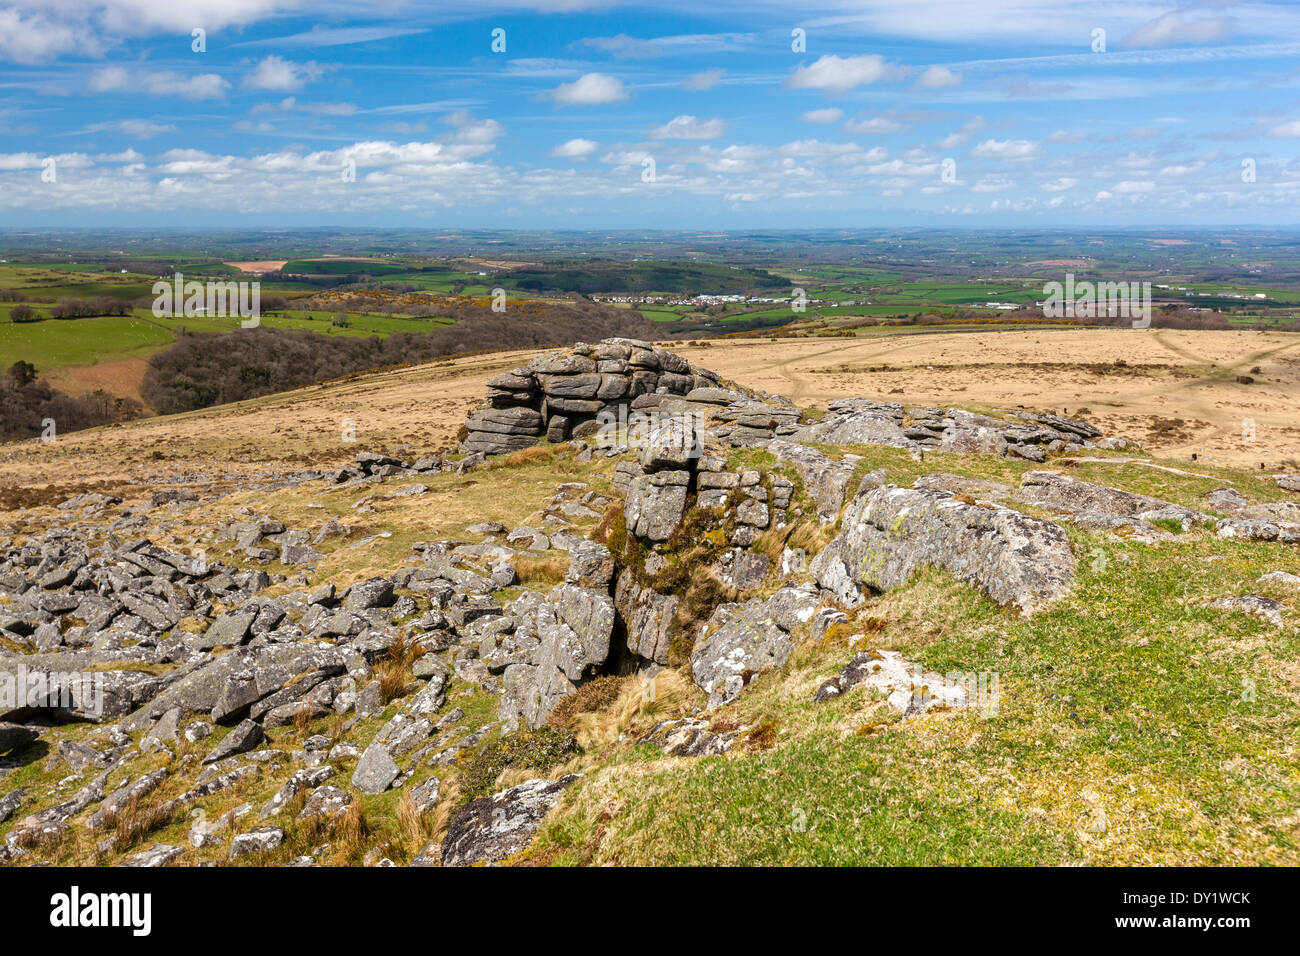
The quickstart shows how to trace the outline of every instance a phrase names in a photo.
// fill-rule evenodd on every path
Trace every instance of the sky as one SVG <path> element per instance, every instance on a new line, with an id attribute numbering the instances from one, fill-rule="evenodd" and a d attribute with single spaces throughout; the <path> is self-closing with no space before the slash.
<path id="1" fill-rule="evenodd" d="M 742 230 L 922 226 L 976 228 L 1294 226 L 1300 202 L 1300 3 L 1217 0 L 1196 3 L 1095 0 L 836 0 L 812 3 L 657 0 L 649 5 L 590 0 L 477 0 L 473 4 L 313 0 L 0 0 L 0 227 L 341 227 Z"/>

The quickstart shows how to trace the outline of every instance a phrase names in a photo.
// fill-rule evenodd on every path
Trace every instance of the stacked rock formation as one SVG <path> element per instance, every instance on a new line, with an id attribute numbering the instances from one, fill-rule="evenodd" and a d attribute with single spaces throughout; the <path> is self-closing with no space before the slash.
<path id="1" fill-rule="evenodd" d="M 716 374 L 696 367 L 678 355 L 642 341 L 616 338 L 593 344 L 579 344 L 570 349 L 538 355 L 525 366 L 497 376 L 488 382 L 487 407 L 473 410 L 466 423 L 467 435 L 459 446 L 462 452 L 502 453 L 529 447 L 544 437 L 555 442 L 564 441 L 585 423 L 594 422 L 601 412 L 653 406 L 655 402 L 636 403 L 641 397 L 667 394 L 684 396 L 696 389 L 716 388 L 721 380 Z"/>
<path id="2" fill-rule="evenodd" d="M 486 405 L 470 412 L 460 450 L 465 453 L 497 454 L 525 449 L 544 439 L 556 442 L 593 435 L 601 422 L 626 423 L 633 413 L 695 416 L 710 422 L 712 434 L 734 446 L 753 444 L 795 431 L 799 412 L 787 398 L 740 387 L 670 351 L 639 340 L 613 338 L 594 344 L 581 343 L 563 351 L 540 354 L 524 366 L 490 379 Z"/>

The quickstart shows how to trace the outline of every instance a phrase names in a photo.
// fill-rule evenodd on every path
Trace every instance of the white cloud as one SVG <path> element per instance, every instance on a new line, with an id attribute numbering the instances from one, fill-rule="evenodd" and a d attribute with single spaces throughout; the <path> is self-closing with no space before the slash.
<path id="1" fill-rule="evenodd" d="M 592 140 L 581 138 L 575 138 L 566 141 L 553 149 L 550 154 L 552 157 L 584 160 L 598 149 L 599 144 Z"/>
<path id="2" fill-rule="evenodd" d="M 273 37 L 233 44 L 244 47 L 273 46 L 278 48 L 289 47 L 329 47 L 370 42 L 426 32 L 422 27 L 360 27 L 326 28 L 317 25 L 309 31 L 288 36 Z"/>
<path id="3" fill-rule="evenodd" d="M 1037 143 L 1027 140 L 1003 140 L 989 139 L 982 142 L 972 150 L 972 155 L 978 158 L 991 159 L 1007 161 L 1026 161 L 1038 158 L 1041 154 L 1041 148 Z"/>
<path id="4" fill-rule="evenodd" d="M 1188 18 L 1184 12 L 1175 10 L 1154 18 L 1133 30 L 1121 40 L 1121 45 L 1139 47 L 1161 47 L 1175 44 L 1194 43 L 1206 43 L 1222 39 L 1233 32 L 1235 22 L 1229 17 L 1207 17 L 1196 19 Z"/>
<path id="5" fill-rule="evenodd" d="M 555 58 L 517 58 L 509 61 L 504 68 L 504 72 L 511 75 L 529 77 L 554 77 L 580 75 L 589 64 L 583 61 Z"/>
<path id="6" fill-rule="evenodd" d="M 0 59 L 10 60 L 22 63 L 35 63 L 45 61 L 65 53 L 74 53 L 82 55 L 100 55 L 103 45 L 90 28 L 83 24 L 54 23 L 41 14 L 27 15 L 17 9 L 5 8 L 0 10 Z"/>
<path id="7" fill-rule="evenodd" d="M 358 108 L 355 104 L 344 102 L 314 102 L 301 104 L 297 108 L 304 112 L 316 115 L 327 116 L 349 116 L 355 114 Z"/>
<path id="8" fill-rule="evenodd" d="M 851 119 L 843 125 L 844 131 L 853 135 L 877 135 L 898 132 L 904 128 L 903 124 L 891 118 L 882 116 L 862 117 Z"/>
<path id="9" fill-rule="evenodd" d="M 853 154 L 856 158 L 860 158 L 861 152 L 860 147 L 854 143 L 828 143 L 815 139 L 793 141 L 782 145 L 778 151 L 779 155 L 791 157 L 813 157 L 827 159 Z"/>
<path id="10" fill-rule="evenodd" d="M 1127 194 L 1142 193 L 1149 192 L 1155 189 L 1155 184 L 1151 181 L 1121 181 L 1113 187 L 1114 191 L 1118 193 Z"/>
<path id="11" fill-rule="evenodd" d="M 971 189 L 977 193 L 988 193 L 1004 191 L 1011 188 L 1015 185 L 1013 181 L 1003 176 L 991 176 L 980 179 Z"/>
<path id="12" fill-rule="evenodd" d="M 983 117 L 977 115 L 966 121 L 960 128 L 939 141 L 938 146 L 942 149 L 952 149 L 964 143 L 976 132 L 984 128 L 986 123 Z"/>
<path id="13" fill-rule="evenodd" d="M 91 73 L 88 85 L 91 92 L 99 93 L 114 92 L 142 92 L 158 96 L 177 96 L 187 99 L 209 99 L 222 97 L 230 87 L 229 83 L 217 74 L 199 74 L 187 75 L 170 71 L 132 71 L 120 66 L 110 66 Z"/>
<path id="14" fill-rule="evenodd" d="M 1054 192 L 1060 192 L 1069 190 L 1078 184 L 1078 180 L 1070 177 L 1061 177 L 1043 184 L 1041 188 L 1045 191 Z"/>
<path id="15" fill-rule="evenodd" d="M 552 95 L 556 102 L 562 105 L 595 105 L 619 101 L 627 99 L 627 94 L 620 79 L 606 74 L 593 72 L 588 73 L 571 83 L 562 84 L 553 91 Z"/>
<path id="16" fill-rule="evenodd" d="M 789 79 L 788 84 L 795 89 L 815 89 L 830 93 L 843 93 L 858 86 L 871 84 L 883 78 L 893 78 L 901 75 L 901 69 L 888 63 L 880 55 L 870 54 L 842 58 L 836 55 L 824 55 L 809 66 L 799 66 Z"/>
<path id="17" fill-rule="evenodd" d="M 145 139 L 154 137 L 166 132 L 173 132 L 178 128 L 173 124 L 160 124 L 149 120 L 137 119 L 128 119 L 94 124 L 86 128 L 90 132 L 99 132 L 107 130 L 115 130 L 136 138 Z"/>
<path id="18" fill-rule="evenodd" d="M 11 171 L 41 168 L 44 157 L 38 153 L 25 152 L 21 153 L 0 154 L 0 171 Z"/>
<path id="19" fill-rule="evenodd" d="M 458 110 L 442 118 L 443 122 L 454 128 L 454 133 L 447 137 L 451 142 L 482 146 L 490 146 L 494 140 L 504 134 L 505 126 L 493 119 L 476 119 L 466 110 Z"/>
<path id="20" fill-rule="evenodd" d="M 1204 161 L 1197 161 L 1190 163 L 1169 165 L 1160 169 L 1159 175 L 1163 177 L 1184 177 L 1200 171 L 1206 165 Z"/>
<path id="21" fill-rule="evenodd" d="M 1276 125 L 1270 131 L 1270 136 L 1281 138 L 1300 138 L 1300 119 Z"/>
<path id="22" fill-rule="evenodd" d="M 145 157 L 132 148 L 129 148 L 121 153 L 100 155 L 96 157 L 97 162 L 114 163 L 126 163 L 137 164 Z"/>
<path id="23" fill-rule="evenodd" d="M 921 89 L 940 89 L 954 87 L 960 85 L 962 79 L 961 75 L 942 65 L 935 65 L 922 72 L 916 81 L 915 86 Z"/>
<path id="24" fill-rule="evenodd" d="M 692 91 L 706 91 L 717 85 L 722 79 L 726 71 L 721 68 L 713 68 L 693 74 L 683 81 L 682 86 L 686 89 Z"/>
<path id="25" fill-rule="evenodd" d="M 618 166 L 640 165 L 643 160 L 650 157 L 650 153 L 643 150 L 614 150 L 600 158 L 602 163 Z"/>
<path id="26" fill-rule="evenodd" d="M 270 55 L 261 60 L 250 74 L 245 76 L 243 84 L 248 89 L 275 91 L 293 91 L 301 89 L 307 82 L 317 79 L 324 72 L 319 65 L 313 62 L 298 64 L 274 55 Z"/>
<path id="27" fill-rule="evenodd" d="M 683 114 L 677 116 L 667 123 L 652 130 L 649 136 L 656 139 L 674 139 L 695 140 L 714 139 L 724 135 L 727 124 L 720 118 L 700 119 L 692 115 Z"/>
<path id="28" fill-rule="evenodd" d="M 802 119 L 807 122 L 827 124 L 838 122 L 843 116 L 843 111 L 838 108 L 826 108 L 824 109 L 817 109 L 808 111 L 802 114 Z"/>

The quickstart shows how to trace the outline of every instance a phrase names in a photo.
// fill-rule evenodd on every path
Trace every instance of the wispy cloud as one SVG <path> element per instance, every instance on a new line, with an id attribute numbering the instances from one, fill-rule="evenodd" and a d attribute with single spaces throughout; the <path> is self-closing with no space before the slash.
<path id="1" fill-rule="evenodd" d="M 376 25 L 335 28 L 316 27 L 309 31 L 290 35 L 261 38 L 231 44 L 235 47 L 282 47 L 321 48 L 368 43 L 399 37 L 427 33 L 427 29 L 419 27 L 381 26 Z"/>
<path id="2" fill-rule="evenodd" d="M 682 114 L 677 116 L 666 124 L 654 128 L 650 134 L 651 138 L 664 139 L 702 140 L 719 138 L 725 133 L 727 124 L 720 118 L 701 119 L 694 116 Z"/>
<path id="3" fill-rule="evenodd" d="M 131 93 L 144 93 L 156 96 L 174 96 L 194 100 L 220 98 L 230 89 L 229 82 L 215 73 L 185 74 L 173 71 L 159 71 L 135 70 L 120 66 L 110 66 L 95 71 L 91 74 L 88 85 L 90 91 L 96 93 L 124 92 Z"/>
<path id="4" fill-rule="evenodd" d="M 668 56 L 691 55 L 742 51 L 753 44 L 756 35 L 745 33 L 717 33 L 713 34 L 686 34 L 648 38 L 639 38 L 623 34 L 605 37 L 589 37 L 579 41 L 581 45 L 600 51 L 618 58 L 633 59 L 648 59 Z"/>
<path id="5" fill-rule="evenodd" d="M 714 87 L 721 82 L 726 72 L 723 68 L 712 68 L 691 75 L 684 80 L 682 86 L 688 90 L 698 92 L 706 91 Z"/>

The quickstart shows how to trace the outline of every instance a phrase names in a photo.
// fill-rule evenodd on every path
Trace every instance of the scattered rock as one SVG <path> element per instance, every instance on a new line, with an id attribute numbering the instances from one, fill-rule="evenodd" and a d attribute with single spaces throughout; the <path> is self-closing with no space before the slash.
<path id="1" fill-rule="evenodd" d="M 228 859 L 232 860 L 255 853 L 264 853 L 276 849 L 284 840 L 284 831 L 278 827 L 270 826 L 264 826 L 239 834 L 232 838 Z"/>
<path id="2" fill-rule="evenodd" d="M 231 756 L 246 753 L 252 750 L 265 739 L 262 727 L 252 719 L 245 719 L 227 734 L 221 741 L 203 760 L 203 764 L 211 764 Z"/>
<path id="3" fill-rule="evenodd" d="M 1282 627 L 1284 606 L 1275 600 L 1255 595 L 1246 595 L 1238 597 L 1227 597 L 1218 599 L 1211 603 L 1210 607 L 1217 610 L 1231 611 L 1245 613 L 1265 621 L 1277 627 Z"/>
<path id="4" fill-rule="evenodd" d="M 384 744 L 372 743 L 363 753 L 352 777 L 352 785 L 366 794 L 377 794 L 385 792 L 401 772 Z"/>
<path id="5" fill-rule="evenodd" d="M 687 757 L 714 756 L 727 752 L 739 738 L 743 737 L 747 729 L 743 727 L 719 733 L 711 730 L 707 721 L 693 718 L 660 722 L 641 738 L 640 742 L 653 744 L 660 747 L 669 755 Z"/>
<path id="6" fill-rule="evenodd" d="M 879 691 L 886 695 L 888 703 L 906 717 L 922 714 L 936 708 L 964 708 L 970 704 L 965 688 L 934 672 L 923 672 L 919 665 L 908 663 L 895 651 L 869 651 L 860 653 L 833 678 L 822 684 L 813 697 L 814 702 L 822 702 L 838 697 L 859 686 Z"/>
<path id="7" fill-rule="evenodd" d="M 809 573 L 850 608 L 863 603 L 862 586 L 878 593 L 903 584 L 922 564 L 934 565 L 975 586 L 999 604 L 1015 606 L 1026 617 L 1069 592 L 1073 583 L 1076 562 L 1063 531 L 1056 525 L 1004 507 L 967 505 L 944 492 L 899 488 L 891 485 L 866 491 L 854 500 L 843 518 L 844 531 L 813 560 Z"/>
<path id="8" fill-rule="evenodd" d="M 478 863 L 497 863 L 525 849 L 531 841 L 542 821 L 565 789 L 579 779 L 579 775 L 571 774 L 555 781 L 532 780 L 490 796 L 477 798 L 462 808 L 452 820 L 442 846 L 441 862 L 445 866 L 463 866 Z"/>

